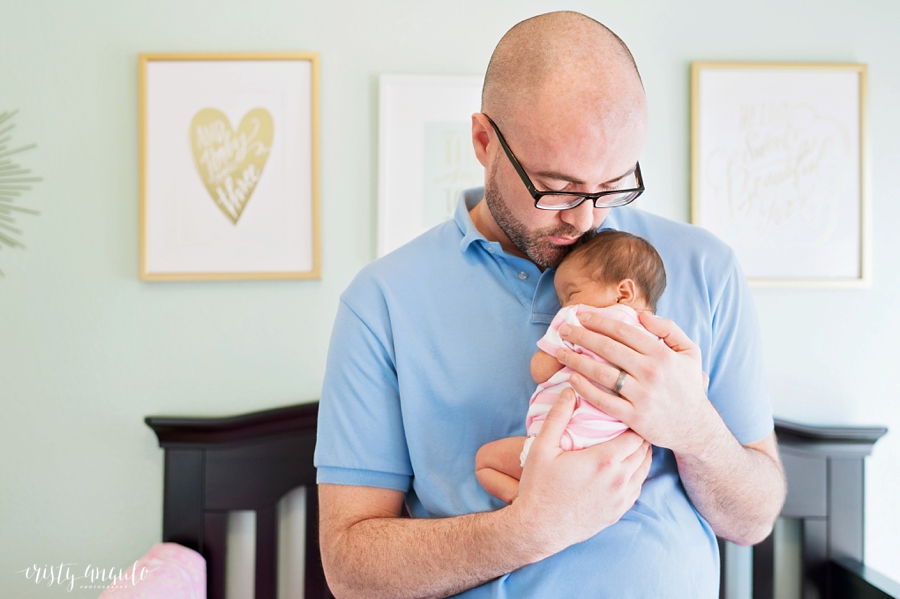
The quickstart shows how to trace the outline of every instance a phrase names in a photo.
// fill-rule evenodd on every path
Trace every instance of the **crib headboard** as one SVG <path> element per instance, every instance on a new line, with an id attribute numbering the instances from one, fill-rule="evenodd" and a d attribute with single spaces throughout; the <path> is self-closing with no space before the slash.
<path id="1" fill-rule="evenodd" d="M 780 517 L 800 521 L 800 571 L 795 595 L 805 599 L 883 599 L 900 596 L 900 585 L 864 567 L 864 460 L 871 452 L 875 442 L 888 431 L 883 427 L 832 427 L 810 426 L 776 419 L 775 425 L 779 448 L 788 484 L 788 495 Z M 775 595 L 775 536 L 771 535 L 753 548 L 752 569 L 753 599 L 773 599 Z M 723 592 L 727 585 L 726 565 L 723 559 Z"/>
<path id="2" fill-rule="evenodd" d="M 287 492 L 301 486 L 307 487 L 305 574 L 305 599 L 330 598 L 319 558 L 317 497 L 313 461 L 318 403 L 309 403 L 224 418 L 146 417 L 145 422 L 154 430 L 165 453 L 163 540 L 182 544 L 201 553 L 207 561 L 208 599 L 225 599 L 225 554 L 228 512 L 235 510 L 256 510 L 256 552 L 255 599 L 276 599 L 277 503 Z M 790 490 L 782 515 L 802 521 L 802 572 L 798 574 L 803 599 L 900 599 L 900 585 L 863 566 L 864 459 L 887 429 L 879 427 L 813 427 L 776 420 L 776 430 Z M 753 599 L 772 599 L 775 594 L 774 540 L 772 536 L 753 548 Z M 729 569 L 723 554 L 723 581 L 721 597 L 727 599 L 725 582 Z"/>
<path id="3" fill-rule="evenodd" d="M 163 524 L 163 542 L 176 542 L 199 552 L 207 561 L 207 599 L 225 599 L 225 556 L 228 513 L 235 510 L 255 510 L 256 516 L 255 599 L 276 599 L 277 535 L 277 504 L 283 496 L 296 487 L 307 487 L 305 567 L 305 599 L 330 598 L 320 560 L 318 545 L 317 499 L 313 453 L 315 445 L 318 403 L 309 403 L 224 418 L 186 418 L 148 417 L 144 420 L 155 432 L 165 453 Z"/>

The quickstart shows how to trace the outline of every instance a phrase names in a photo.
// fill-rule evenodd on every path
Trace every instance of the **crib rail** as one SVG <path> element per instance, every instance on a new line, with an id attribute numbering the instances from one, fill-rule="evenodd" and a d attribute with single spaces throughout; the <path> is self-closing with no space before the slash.
<path id="1" fill-rule="evenodd" d="M 305 598 L 330 598 L 321 565 L 317 534 L 318 516 L 315 471 L 312 460 L 315 445 L 318 402 L 280 408 L 225 418 L 189 418 L 147 417 L 145 421 L 155 432 L 165 453 L 163 540 L 181 544 L 197 551 L 207 560 L 207 599 L 225 599 L 225 554 L 228 513 L 237 510 L 256 511 L 255 599 L 276 599 L 277 570 L 277 504 L 283 496 L 296 487 L 307 487 L 305 562 Z"/>
<path id="2" fill-rule="evenodd" d="M 873 582 L 872 571 L 864 566 L 864 462 L 874 445 L 888 430 L 883 427 L 837 427 L 813 426 L 776 419 L 776 433 L 788 483 L 788 493 L 781 517 L 799 519 L 802 527 L 802 561 L 800 574 L 800 596 L 804 599 L 868 599 L 876 597 L 900 597 L 899 593 L 885 594 Z M 753 599 L 773 599 L 775 595 L 775 537 L 771 536 L 753 548 Z"/>
<path id="3" fill-rule="evenodd" d="M 305 598 L 331 598 L 322 572 L 317 535 L 317 496 L 313 463 L 318 403 L 309 403 L 224 418 L 146 417 L 145 422 L 153 429 L 165 451 L 163 541 L 180 543 L 201 553 L 207 560 L 208 599 L 224 599 L 226 526 L 229 511 L 250 510 L 256 511 L 256 599 L 276 599 L 277 503 L 287 492 L 298 487 L 307 487 Z M 864 458 L 870 454 L 874 443 L 888 431 L 882 427 L 821 427 L 776 420 L 776 431 L 788 481 L 788 496 L 781 516 L 802 521 L 802 554 L 799 590 L 802 599 L 900 599 L 900 584 L 864 566 Z M 775 599 L 775 538 L 771 536 L 753 548 L 752 599 Z M 723 598 L 728 569 L 723 551 Z"/>

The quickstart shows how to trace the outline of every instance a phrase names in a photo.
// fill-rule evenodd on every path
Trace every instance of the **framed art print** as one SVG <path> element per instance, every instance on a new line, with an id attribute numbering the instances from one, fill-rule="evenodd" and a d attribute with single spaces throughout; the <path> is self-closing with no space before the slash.
<path id="1" fill-rule="evenodd" d="M 307 279 L 320 277 L 318 150 L 318 55 L 311 53 L 257 53 L 253 54 L 140 54 L 140 168 L 141 184 L 140 279 L 147 281 L 270 279 Z"/>
<path id="2" fill-rule="evenodd" d="M 869 211 L 865 116 L 867 66 L 859 64 L 819 64 L 697 62 L 692 64 L 692 222 L 710 230 L 733 248 L 751 285 L 762 286 L 857 287 L 870 283 Z"/>
<path id="3" fill-rule="evenodd" d="M 454 76 L 382 75 L 379 80 L 379 172 L 378 195 L 378 256 L 382 256 L 438 224 L 453 217 L 459 195 L 462 189 L 484 185 L 483 168 L 475 156 L 471 138 L 471 114 L 480 112 L 482 77 Z"/>

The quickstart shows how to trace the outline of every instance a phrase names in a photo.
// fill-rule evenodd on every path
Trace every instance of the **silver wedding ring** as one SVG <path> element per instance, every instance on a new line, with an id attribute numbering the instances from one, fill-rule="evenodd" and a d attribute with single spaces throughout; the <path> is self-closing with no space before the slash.
<path id="1" fill-rule="evenodd" d="M 614 393 L 619 394 L 623 386 L 626 377 L 626 373 L 624 370 L 620 370 L 618 378 L 614 388 Z"/>

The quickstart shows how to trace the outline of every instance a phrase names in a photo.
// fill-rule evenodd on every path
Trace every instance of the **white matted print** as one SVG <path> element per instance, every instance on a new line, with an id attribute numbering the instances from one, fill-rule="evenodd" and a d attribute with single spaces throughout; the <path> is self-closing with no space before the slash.
<path id="1" fill-rule="evenodd" d="M 712 231 L 734 249 L 750 283 L 759 286 L 865 286 L 869 284 L 867 160 L 865 150 L 865 109 L 866 65 L 855 64 L 730 63 L 698 62 L 692 64 L 692 222 Z"/>
<path id="2" fill-rule="evenodd" d="M 320 273 L 318 210 L 318 55 L 307 53 L 277 53 L 273 54 L 144 54 L 140 55 L 141 149 L 141 279 L 147 281 L 318 278 Z"/>
<path id="3" fill-rule="evenodd" d="M 471 114 L 480 112 L 482 77 L 445 76 L 381 75 L 379 82 L 379 183 L 378 206 L 378 257 L 388 253 L 434 226 L 453 217 L 459 194 L 464 188 L 480 186 L 484 183 L 483 168 L 475 156 L 471 140 Z"/>

